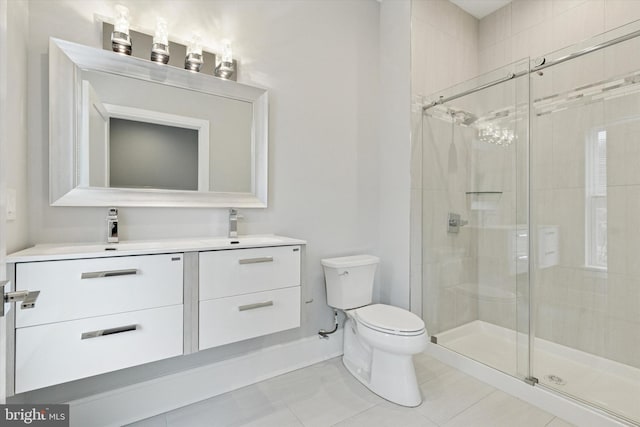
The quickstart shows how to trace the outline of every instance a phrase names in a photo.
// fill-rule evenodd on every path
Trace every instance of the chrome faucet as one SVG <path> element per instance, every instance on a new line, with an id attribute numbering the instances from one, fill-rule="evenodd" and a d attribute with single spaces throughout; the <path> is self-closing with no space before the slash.
<path id="1" fill-rule="evenodd" d="M 118 208 L 109 208 L 109 209 L 106 221 L 107 221 L 107 243 L 118 243 L 119 240 L 118 235 Z"/>
<path id="2" fill-rule="evenodd" d="M 228 237 L 231 238 L 236 238 L 238 237 L 237 226 L 238 219 L 242 219 L 242 215 L 239 215 L 237 209 L 233 208 L 229 209 L 229 230 Z"/>

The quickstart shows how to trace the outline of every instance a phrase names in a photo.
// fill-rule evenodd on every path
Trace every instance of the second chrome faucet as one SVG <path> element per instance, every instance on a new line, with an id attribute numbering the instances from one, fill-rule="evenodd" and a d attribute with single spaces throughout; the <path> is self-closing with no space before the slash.
<path id="1" fill-rule="evenodd" d="M 107 243 L 118 243 L 119 239 L 118 234 L 118 208 L 110 208 L 108 212 L 107 219 L 106 218 L 107 224 Z"/>
<path id="2" fill-rule="evenodd" d="M 228 237 L 231 238 L 237 238 L 238 236 L 237 226 L 238 220 L 243 218 L 243 216 L 239 214 L 238 213 L 237 209 L 233 208 L 229 208 L 229 228 Z"/>

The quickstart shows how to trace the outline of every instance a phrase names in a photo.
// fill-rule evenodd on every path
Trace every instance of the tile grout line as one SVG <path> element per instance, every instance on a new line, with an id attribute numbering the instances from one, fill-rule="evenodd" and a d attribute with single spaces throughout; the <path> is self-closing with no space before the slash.
<path id="1" fill-rule="evenodd" d="M 548 427 L 553 421 L 557 419 L 557 417 L 553 417 L 546 425 L 545 423 L 545 427 Z"/>
<path id="2" fill-rule="evenodd" d="M 362 414 L 382 404 L 384 402 L 379 402 L 381 403 L 374 404 L 371 406 L 357 413 L 347 417 L 335 423 L 331 424 L 331 427 L 335 427 L 335 426 L 352 418 Z"/>
<path id="3" fill-rule="evenodd" d="M 478 400 L 465 408 L 456 413 L 448 419 L 447 419 L 443 425 L 446 425 L 457 417 L 470 409 L 489 397 L 490 396 L 500 390 L 493 388 L 495 387 L 491 387 L 493 390 L 489 393 L 482 397 Z"/>
<path id="4" fill-rule="evenodd" d="M 289 406 L 286 402 L 283 402 L 288 411 L 289 411 L 298 422 L 301 426 L 305 427 L 305 425 L 302 421 L 296 414 Z"/>

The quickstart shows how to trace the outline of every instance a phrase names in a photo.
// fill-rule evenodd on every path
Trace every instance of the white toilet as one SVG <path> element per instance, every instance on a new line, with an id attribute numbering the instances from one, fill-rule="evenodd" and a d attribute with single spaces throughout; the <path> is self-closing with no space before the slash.
<path id="1" fill-rule="evenodd" d="M 411 355 L 424 351 L 427 344 L 427 334 L 423 320 L 409 311 L 397 307 L 381 304 L 371 304 L 374 276 L 380 259 L 370 255 L 358 255 L 321 260 L 325 274 L 328 305 L 334 308 L 344 310 L 347 316 L 344 332 L 344 351 L 343 362 L 345 366 L 353 375 L 373 392 L 390 401 L 400 405 L 412 407 L 420 405 L 422 400 Z"/>

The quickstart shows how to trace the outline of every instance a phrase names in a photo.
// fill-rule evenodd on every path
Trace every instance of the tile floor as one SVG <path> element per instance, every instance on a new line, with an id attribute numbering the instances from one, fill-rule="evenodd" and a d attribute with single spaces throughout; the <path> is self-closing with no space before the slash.
<path id="1" fill-rule="evenodd" d="M 437 426 L 456 427 L 570 427 L 570 424 L 536 407 L 500 391 L 440 362 L 424 353 L 415 357 L 416 370 L 424 398 L 423 404 L 416 408 L 405 408 L 390 403 L 372 393 L 349 374 L 342 364 L 341 359 L 337 358 L 286 374 L 129 425 L 129 427 L 206 427 L 224 426 L 303 427 L 343 426 L 384 427 L 432 427 Z"/>

